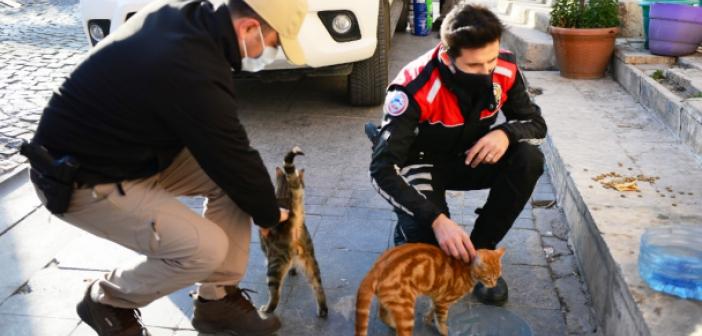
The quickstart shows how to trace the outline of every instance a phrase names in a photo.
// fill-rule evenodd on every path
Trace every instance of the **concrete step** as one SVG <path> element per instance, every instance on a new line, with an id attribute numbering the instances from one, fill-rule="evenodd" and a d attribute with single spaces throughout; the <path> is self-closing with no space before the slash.
<path id="1" fill-rule="evenodd" d="M 557 68 L 553 46 L 553 41 L 551 35 L 544 32 L 533 29 L 524 25 L 508 24 L 508 29 L 503 36 L 501 41 L 503 48 L 513 51 L 517 56 L 518 63 L 521 69 L 528 70 L 551 70 Z"/>
<path id="2" fill-rule="evenodd" d="M 553 41 L 551 36 L 548 32 L 548 23 L 550 19 L 550 5 L 544 4 L 542 0 L 498 0 L 495 6 L 491 8 L 494 12 L 508 28 L 502 39 L 503 48 L 513 51 L 517 55 L 519 66 L 526 70 L 551 70 L 557 68 L 553 48 Z"/>
<path id="3" fill-rule="evenodd" d="M 536 28 L 546 33 L 546 29 L 537 28 L 544 25 L 544 18 L 547 23 L 550 19 L 551 6 L 546 4 L 541 3 L 518 1 L 510 0 L 506 0 L 498 3 L 496 14 L 499 14 L 500 19 L 508 24 L 516 24 L 525 25 L 531 28 Z"/>
<path id="4" fill-rule="evenodd" d="M 543 94 L 534 98 L 541 107 L 549 127 L 549 135 L 544 150 L 560 206 L 564 209 L 571 231 L 569 237 L 591 294 L 597 320 L 604 335 L 691 335 L 698 331 L 702 315 L 702 302 L 680 299 L 653 291 L 640 278 L 637 264 L 641 234 L 648 228 L 673 225 L 684 222 L 702 225 L 702 165 L 695 155 L 677 141 L 667 123 L 662 122 L 660 115 L 640 105 L 641 91 L 636 99 L 615 82 L 609 79 L 585 81 L 568 80 L 553 72 L 525 72 L 532 88 L 540 88 Z M 645 175 L 659 177 L 651 184 L 638 181 L 640 192 L 616 192 L 593 180 L 597 175 L 613 172 L 626 176 Z M 649 78 L 640 73 L 639 84 Z"/>
<path id="5" fill-rule="evenodd" d="M 678 58 L 678 64 L 687 68 L 694 68 L 702 70 L 702 51 L 696 53 L 692 55 L 681 57 Z"/>
<path id="6" fill-rule="evenodd" d="M 534 22 L 534 28 L 537 30 L 547 33 L 549 32 L 548 29 L 550 26 L 550 12 L 537 12 L 535 13 Z"/>
<path id="7" fill-rule="evenodd" d="M 511 23 L 522 24 L 534 29 L 537 25 L 537 14 L 545 15 L 550 18 L 551 8 L 550 6 L 542 4 L 537 4 L 516 2 L 512 2 L 508 8 L 508 12 L 500 13 L 502 20 Z"/>
<path id="8" fill-rule="evenodd" d="M 664 74 L 664 77 L 668 79 L 673 84 L 683 89 L 685 90 L 678 94 L 688 98 L 702 98 L 702 70 L 695 68 L 680 68 L 679 67 L 667 69 Z"/>
<path id="9" fill-rule="evenodd" d="M 690 149 L 699 159 L 702 155 L 702 70 L 695 67 L 689 68 L 682 68 L 675 58 L 650 55 L 647 51 L 635 48 L 626 44 L 619 44 L 617 48 L 616 56 L 614 62 L 614 75 L 617 81 L 644 107 L 658 116 L 671 131 L 671 139 L 680 142 Z M 695 64 L 695 59 L 689 58 L 687 64 Z"/>

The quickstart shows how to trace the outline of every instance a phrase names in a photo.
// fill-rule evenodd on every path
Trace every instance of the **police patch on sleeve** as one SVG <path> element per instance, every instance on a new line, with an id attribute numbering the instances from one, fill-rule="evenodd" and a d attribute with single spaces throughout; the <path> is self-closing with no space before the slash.
<path id="1" fill-rule="evenodd" d="M 384 105 L 384 112 L 392 116 L 398 116 L 404 113 L 407 109 L 409 105 L 409 100 L 407 94 L 402 91 L 392 91 L 387 94 Z"/>

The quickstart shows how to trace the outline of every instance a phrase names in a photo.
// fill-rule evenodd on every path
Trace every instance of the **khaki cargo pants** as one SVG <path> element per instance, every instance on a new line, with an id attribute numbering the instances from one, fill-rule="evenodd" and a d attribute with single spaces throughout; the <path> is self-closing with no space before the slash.
<path id="1" fill-rule="evenodd" d="M 251 231 L 251 217 L 243 211 L 212 181 L 186 149 L 182 151 L 166 170 L 152 177 L 122 182 L 123 195 L 116 184 L 104 184 L 89 188 L 75 190 L 68 212 L 61 218 L 67 222 L 93 234 L 124 246 L 148 257 L 125 267 L 116 269 L 97 282 L 97 286 L 93 286 L 92 297 L 95 301 L 116 307 L 129 308 L 142 307 L 161 297 L 197 282 L 201 283 L 199 293 L 203 298 L 215 300 L 225 296 L 224 285 L 236 285 L 244 276 L 248 260 Z M 204 217 L 188 208 L 178 200 L 176 196 L 203 196 L 207 198 Z"/>

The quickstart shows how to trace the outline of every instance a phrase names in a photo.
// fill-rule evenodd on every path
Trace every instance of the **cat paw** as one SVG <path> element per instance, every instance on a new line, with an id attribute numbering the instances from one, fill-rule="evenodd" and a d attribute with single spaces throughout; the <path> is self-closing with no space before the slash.
<path id="1" fill-rule="evenodd" d="M 328 309 L 326 305 L 325 306 L 319 307 L 317 313 L 318 317 L 323 318 L 327 318 L 328 314 Z"/>
<path id="2" fill-rule="evenodd" d="M 266 305 L 261 306 L 259 309 L 259 311 L 269 314 L 272 314 L 274 311 L 276 307 L 274 306 L 270 306 L 266 304 Z"/>

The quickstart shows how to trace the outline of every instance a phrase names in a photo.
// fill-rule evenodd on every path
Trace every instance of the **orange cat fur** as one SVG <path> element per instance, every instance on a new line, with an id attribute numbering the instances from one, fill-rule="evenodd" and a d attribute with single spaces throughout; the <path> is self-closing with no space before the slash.
<path id="1" fill-rule="evenodd" d="M 413 331 L 416 299 L 419 295 L 429 296 L 432 300 L 432 307 L 424 319 L 429 323 L 433 321 L 441 335 L 448 335 L 447 319 L 449 307 L 465 295 L 471 292 L 478 281 L 489 287 L 494 287 L 501 274 L 501 258 L 504 254 L 504 248 L 493 250 L 479 249 L 477 259 L 469 264 L 448 256 L 436 246 L 427 244 L 415 243 L 402 245 L 391 249 L 380 256 L 361 283 L 357 293 L 355 331 L 356 336 L 367 336 L 368 320 L 373 295 L 378 298 L 380 319 L 389 326 L 396 329 L 396 334 L 402 336 L 411 336 Z"/>

